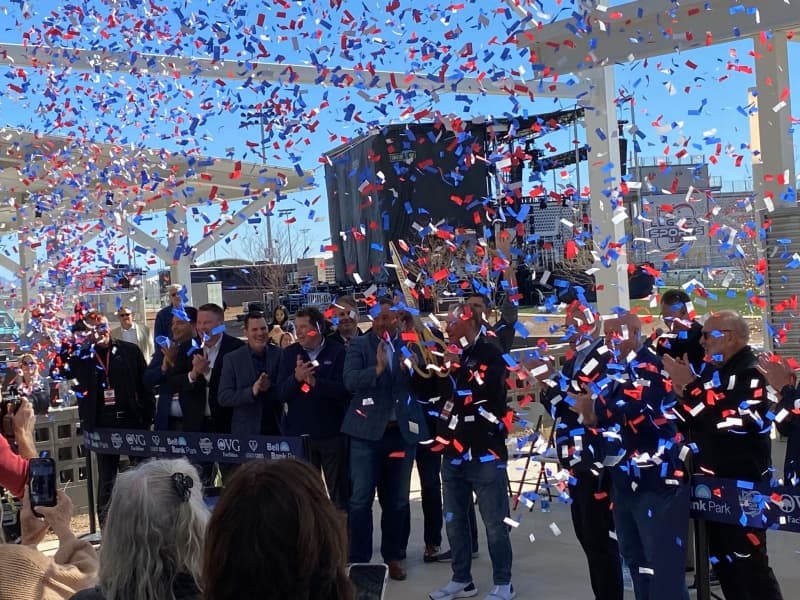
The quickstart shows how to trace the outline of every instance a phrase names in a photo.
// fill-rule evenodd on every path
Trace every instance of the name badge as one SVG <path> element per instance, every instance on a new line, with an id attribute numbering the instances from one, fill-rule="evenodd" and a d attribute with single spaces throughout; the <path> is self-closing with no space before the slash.
<path id="1" fill-rule="evenodd" d="M 107 406 L 111 406 L 115 405 L 115 393 L 113 389 L 107 389 L 103 391 L 104 403 Z"/>
<path id="2" fill-rule="evenodd" d="M 419 425 L 413 421 L 409 421 L 409 431 L 413 434 L 419 434 Z"/>
<path id="3" fill-rule="evenodd" d="M 370 397 L 368 398 L 364 398 L 362 401 L 362 406 L 370 406 L 374 405 L 374 402 L 372 398 Z"/>

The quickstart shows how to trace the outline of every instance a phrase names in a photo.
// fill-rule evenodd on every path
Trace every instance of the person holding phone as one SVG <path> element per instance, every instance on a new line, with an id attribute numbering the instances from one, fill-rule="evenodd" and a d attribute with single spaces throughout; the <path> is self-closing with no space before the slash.
<path id="1" fill-rule="evenodd" d="M 0 486 L 6 488 L 16 497 L 22 497 L 28 476 L 28 459 L 38 456 L 33 435 L 35 420 L 33 408 L 26 398 L 22 398 L 15 410 L 3 417 L 3 435 L 0 435 Z M 7 432 L 11 433 L 18 452 L 14 451 L 7 437 Z"/>
<path id="2" fill-rule="evenodd" d="M 71 598 L 75 593 L 96 584 L 99 564 L 97 555 L 90 542 L 76 538 L 70 527 L 73 505 L 67 494 L 59 489 L 56 497 L 57 501 L 53 507 L 38 506 L 37 511 L 43 516 L 39 518 L 33 514 L 28 492 L 23 495 L 20 514 L 22 537 L 19 544 L 0 544 L 0 563 L 4 567 L 0 572 L 0 600 L 12 599 L 63 600 Z M 43 539 L 48 529 L 52 529 L 59 541 L 59 549 L 53 557 L 46 556 L 36 548 Z"/>

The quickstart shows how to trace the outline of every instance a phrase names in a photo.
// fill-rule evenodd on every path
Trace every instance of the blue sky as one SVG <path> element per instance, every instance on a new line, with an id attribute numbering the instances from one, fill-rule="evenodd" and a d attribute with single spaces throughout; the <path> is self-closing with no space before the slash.
<path id="1" fill-rule="evenodd" d="M 499 0 L 414 3 L 406 0 L 276 2 L 166 2 L 162 9 L 143 1 L 71 3 L 0 1 L 4 26 L 0 33 L 0 42 L 22 42 L 233 59 L 252 59 L 299 64 L 319 64 L 331 69 L 372 65 L 376 69 L 437 75 L 445 65 L 449 76 L 459 72 L 472 76 L 516 72 L 527 81 L 532 77 L 525 52 L 503 41 L 519 27 L 519 19 Z M 293 233 L 306 228 L 312 254 L 330 242 L 321 154 L 365 131 L 365 125 L 409 122 L 402 114 L 427 108 L 467 118 L 486 115 L 502 117 L 542 113 L 575 105 L 572 99 L 481 97 L 444 94 L 437 104 L 427 94 L 400 94 L 392 90 L 325 89 L 258 82 L 235 83 L 138 76 L 123 72 L 95 74 L 27 71 L 24 78 L 13 70 L 0 67 L 0 124 L 55 134 L 83 132 L 96 141 L 121 141 L 174 151 L 187 151 L 259 162 L 253 143 L 260 141 L 258 128 L 239 129 L 243 107 L 267 100 L 272 111 L 267 162 L 314 170 L 319 188 L 285 198 L 279 207 L 297 207 Z M 751 178 L 748 119 L 738 110 L 747 104 L 747 88 L 754 84 L 752 43 L 743 41 L 617 66 L 616 73 L 620 94 L 636 94 L 636 124 L 645 136 L 641 141 L 641 157 L 674 156 L 685 145 L 691 154 L 711 154 L 718 140 L 724 147 L 719 163 L 710 172 L 731 181 Z M 542 22 L 571 13 L 573 2 L 527 2 Z M 210 203 L 190 223 L 190 238 L 199 239 L 205 219 L 213 222 L 221 215 L 219 203 Z M 246 253 L 237 239 L 218 245 L 217 257 Z M 569 149 L 572 132 L 552 135 L 546 139 L 559 152 Z M 110 237 L 102 242 L 101 255 L 124 249 L 124 241 Z M 144 228 L 163 234 L 167 225 L 159 216 Z M 800 44 L 790 44 L 790 65 L 800 65 Z M 793 100 L 791 113 L 800 118 L 798 100 Z M 575 180 L 572 168 L 559 185 Z M 798 84 L 800 69 L 795 68 L 791 89 Z M 10 251 L 14 241 L 4 240 L 0 247 Z M 735 156 L 745 154 L 741 166 L 735 166 Z M 619 117 L 630 119 L 627 107 Z M 247 226 L 262 231 L 263 224 Z M 200 261 L 214 257 L 208 252 Z"/>

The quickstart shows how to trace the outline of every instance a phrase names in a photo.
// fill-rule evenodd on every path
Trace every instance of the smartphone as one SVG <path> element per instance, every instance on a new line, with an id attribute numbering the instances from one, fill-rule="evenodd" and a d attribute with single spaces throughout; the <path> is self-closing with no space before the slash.
<path id="1" fill-rule="evenodd" d="M 356 590 L 355 596 L 355 600 L 383 600 L 387 580 L 388 568 L 387 564 L 377 563 L 353 563 L 348 566 L 348 575 Z"/>
<path id="2" fill-rule="evenodd" d="M 35 511 L 37 506 L 45 506 L 50 507 L 55 506 L 57 501 L 56 494 L 56 468 L 55 461 L 51 458 L 38 458 L 29 460 L 29 469 L 28 488 L 30 504 L 34 515 L 38 517 L 43 516 Z"/>

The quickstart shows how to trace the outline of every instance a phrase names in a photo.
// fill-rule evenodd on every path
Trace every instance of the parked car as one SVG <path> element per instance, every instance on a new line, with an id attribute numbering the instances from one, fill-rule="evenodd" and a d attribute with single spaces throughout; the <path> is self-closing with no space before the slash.
<path id="1" fill-rule="evenodd" d="M 19 326 L 10 313 L 0 309 L 0 345 L 8 346 L 19 341 L 20 334 L 20 330 Z"/>

